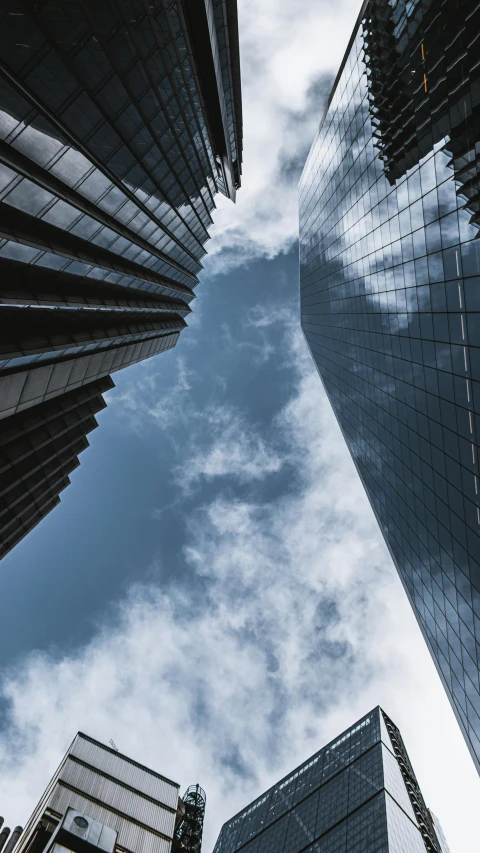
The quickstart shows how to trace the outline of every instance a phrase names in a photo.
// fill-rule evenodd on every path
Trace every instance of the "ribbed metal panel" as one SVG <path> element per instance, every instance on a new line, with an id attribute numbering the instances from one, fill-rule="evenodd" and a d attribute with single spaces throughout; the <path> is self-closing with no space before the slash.
<path id="1" fill-rule="evenodd" d="M 170 853 L 171 846 L 170 842 L 154 834 L 103 806 L 93 803 L 85 797 L 57 784 L 49 802 L 49 806 L 64 815 L 69 806 L 86 813 L 92 818 L 103 823 L 118 832 L 118 844 L 135 853 Z M 170 836 L 173 831 L 174 815 L 166 812 L 170 819 Z"/>
<path id="2" fill-rule="evenodd" d="M 88 768 L 68 758 L 59 779 L 78 789 L 86 795 L 102 801 L 106 806 L 115 809 L 164 834 L 171 835 L 174 827 L 175 814 L 140 794 L 134 792 Z"/>
<path id="3" fill-rule="evenodd" d="M 127 784 L 139 791 L 148 795 L 170 807 L 176 810 L 178 801 L 178 786 L 171 783 L 140 767 L 88 740 L 79 734 L 72 745 L 71 754 L 102 771 Z"/>

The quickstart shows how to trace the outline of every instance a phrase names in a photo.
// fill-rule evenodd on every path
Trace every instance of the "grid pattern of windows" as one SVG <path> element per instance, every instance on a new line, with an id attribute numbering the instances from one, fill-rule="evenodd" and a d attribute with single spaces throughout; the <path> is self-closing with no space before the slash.
<path id="1" fill-rule="evenodd" d="M 396 0 L 366 0 L 300 182 L 300 248 L 302 329 L 396 565 L 478 767 L 480 763 L 480 507 L 478 453 L 480 422 L 480 245 L 479 239 L 480 79 L 477 42 L 480 31 L 480 8 L 461 0 Z"/>
<path id="2" fill-rule="evenodd" d="M 391 853 L 391 828 L 385 814 L 385 799 L 387 795 L 382 793 L 375 797 L 357 810 L 346 822 L 347 845 L 346 850 L 350 853 L 387 853 Z M 407 845 L 402 849 L 410 853 L 416 852 L 418 848 Z M 420 842 L 423 851 L 423 845 L 418 832 L 412 824 L 412 830 Z"/>
<path id="3" fill-rule="evenodd" d="M 435 838 L 431 847 L 425 843 L 414 813 L 393 742 L 384 724 L 382 710 L 377 708 L 250 805 L 222 828 L 214 853 L 354 853 L 388 853 L 397 849 L 407 853 L 440 853 Z M 408 783 L 423 807 L 423 799 L 409 765 Z M 404 749 L 398 731 L 388 719 L 397 739 L 397 753 Z M 313 792 L 309 784 L 304 784 L 308 778 L 312 784 Z"/>
<path id="4" fill-rule="evenodd" d="M 236 0 L 161 0 L 147 4 L 142 0 L 54 0 L 42 0 L 37 3 L 9 0 L 2 4 L 0 35 L 2 66 L 0 84 L 0 422 L 18 412 L 174 346 L 190 312 L 210 226 L 215 193 L 221 192 L 233 200 L 241 183 L 242 121 Z"/>
<path id="5" fill-rule="evenodd" d="M 88 446 L 86 435 L 97 426 L 95 414 L 106 406 L 102 394 L 114 385 L 108 376 L 39 405 L 0 422 L 0 558 L 4 555 L 59 502 L 59 494 L 69 483 L 69 475 L 78 465 L 78 454 Z"/>
<path id="6" fill-rule="evenodd" d="M 409 821 L 393 799 L 386 793 L 386 806 L 387 820 L 389 828 L 389 853 L 402 853 L 407 850 L 411 853 L 424 853 L 425 849 L 420 833 L 416 831 L 411 821 Z"/>

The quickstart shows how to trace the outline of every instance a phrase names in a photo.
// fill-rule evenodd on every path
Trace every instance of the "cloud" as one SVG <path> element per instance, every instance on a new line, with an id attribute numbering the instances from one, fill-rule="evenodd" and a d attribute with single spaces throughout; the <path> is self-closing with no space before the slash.
<path id="1" fill-rule="evenodd" d="M 194 376 L 194 371 L 188 366 L 185 357 L 177 354 L 172 386 L 159 397 L 158 384 L 159 376 L 155 362 L 146 361 L 135 367 L 134 379 L 122 383 L 123 391 L 115 390 L 108 395 L 109 406 L 116 406 L 121 409 L 122 418 L 129 428 L 138 433 L 142 432 L 147 424 L 155 424 L 159 429 L 167 430 L 188 407 L 189 394 Z M 161 360 L 166 358 L 168 354 L 164 353 Z"/>
<path id="2" fill-rule="evenodd" d="M 279 350 L 296 374 L 291 397 L 262 434 L 240 413 L 205 409 L 203 425 L 211 420 L 210 443 L 203 448 L 201 464 L 194 444 L 186 454 L 183 469 L 208 478 L 216 488 L 209 500 L 191 509 L 184 552 L 185 574 L 164 588 L 154 584 L 136 585 L 111 611 L 109 619 L 90 643 L 67 656 L 32 655 L 3 678 L 3 694 L 9 707 L 0 741 L 0 803 L 10 822 L 24 822 L 77 728 L 107 742 L 112 737 L 122 751 L 182 783 L 200 782 L 208 792 L 205 853 L 209 853 L 223 821 L 380 701 L 402 729 L 429 802 L 444 824 L 454 853 L 467 849 L 474 830 L 475 773 L 424 644 L 327 401 L 298 332 L 286 323 Z M 290 473 L 287 485 L 267 497 L 260 487 L 278 472 L 279 459 Z M 227 437 L 236 437 L 243 449 L 229 461 Z"/>
<path id="3" fill-rule="evenodd" d="M 243 181 L 235 206 L 219 197 L 208 255 L 205 261 L 206 271 L 212 273 L 224 272 L 257 258 L 270 258 L 291 248 L 298 236 L 297 183 L 309 149 L 318 128 L 319 122 L 358 11 L 358 1 L 340 0 L 334 4 L 319 0 L 262 0 L 240 0 L 239 8 L 244 116 L 244 152 Z"/>
<path id="4" fill-rule="evenodd" d="M 189 489 L 193 483 L 201 478 L 211 480 L 216 477 L 234 476 L 241 482 L 262 479 L 266 476 L 280 470 L 282 462 L 278 454 L 267 446 L 265 442 L 245 419 L 229 405 L 215 405 L 206 407 L 202 412 L 197 412 L 197 418 L 202 418 L 204 430 L 209 436 L 208 447 L 202 448 L 197 435 L 193 443 L 195 448 L 187 462 L 177 469 L 177 480 L 185 489 Z"/>
<path id="5" fill-rule="evenodd" d="M 0 740 L 0 804 L 11 826 L 25 821 L 77 729 L 81 729 L 106 742 L 112 737 L 122 751 L 186 785 L 197 780 L 208 790 L 205 853 L 209 853 L 223 821 L 379 702 L 401 727 L 428 802 L 443 822 L 453 853 L 471 849 L 477 830 L 478 779 L 446 698 L 304 343 L 293 327 L 291 308 L 252 307 L 245 325 L 259 333 L 256 339 L 234 341 L 254 359 L 266 361 L 274 355 L 296 375 L 291 397 L 265 430 L 236 408 L 191 401 L 196 375 L 187 357 L 165 353 L 159 361 L 175 357 L 177 376 L 160 397 L 155 361 L 130 369 L 136 380 L 109 395 L 109 407 L 118 405 L 138 433 L 148 424 L 170 437 L 174 425 L 192 425 L 176 474 L 188 523 L 182 577 L 166 586 L 139 584 L 113 606 L 93 640 L 70 654 L 30 654 L 15 669 L 4 673 L 1 685 L 7 708 Z M 298 237 L 297 182 L 358 11 L 358 0 L 295 0 L 239 0 L 245 128 L 244 175 L 236 206 L 220 198 L 205 273 L 215 274 L 290 250 Z M 196 505 L 194 485 L 208 483 L 210 498 Z M 284 329 L 284 340 L 274 349 L 270 331 Z M 188 324 L 198 322 L 200 299 Z"/>

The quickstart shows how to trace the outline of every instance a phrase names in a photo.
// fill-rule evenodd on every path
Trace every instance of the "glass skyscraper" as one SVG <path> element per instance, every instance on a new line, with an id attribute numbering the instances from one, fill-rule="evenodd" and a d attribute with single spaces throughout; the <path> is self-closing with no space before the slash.
<path id="1" fill-rule="evenodd" d="M 101 394 L 112 386 L 111 373 L 173 347 L 186 323 L 195 291 L 217 191 L 234 200 L 241 179 L 242 117 L 236 0 L 78 0 L 42 0 L 38 2 L 7 0 L 1 9 L 0 141 L 0 558 L 56 504 L 96 422 L 94 415 L 105 405 Z"/>
<path id="2" fill-rule="evenodd" d="M 223 826 L 213 853 L 306 853 L 432 853 L 443 853 L 398 729 L 382 710 L 378 707 L 263 794 Z"/>
<path id="3" fill-rule="evenodd" d="M 480 478 L 477 437 L 480 433 L 480 110 L 480 6 L 460 0 L 368 0 L 363 5 L 300 181 L 301 322 L 305 337 L 388 546 L 478 768 L 480 764 Z"/>

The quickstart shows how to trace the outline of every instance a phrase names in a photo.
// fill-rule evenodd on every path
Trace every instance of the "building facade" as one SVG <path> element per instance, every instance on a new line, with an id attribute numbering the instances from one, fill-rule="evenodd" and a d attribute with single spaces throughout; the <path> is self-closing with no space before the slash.
<path id="1" fill-rule="evenodd" d="M 25 828 L 17 827 L 7 845 L 13 841 L 15 853 L 119 853 L 200 853 L 206 797 L 199 785 L 191 786 L 183 797 L 179 797 L 179 785 L 129 758 L 79 732 L 46 789 Z"/>
<path id="2" fill-rule="evenodd" d="M 97 412 L 104 404 L 101 394 L 111 386 L 111 373 L 173 347 L 186 324 L 202 264 L 216 192 L 234 199 L 241 180 L 242 120 L 236 0 L 121 0 L 81 0 L 73 5 L 69 0 L 5 0 L 1 9 L 0 124 L 0 447 L 8 444 L 4 465 L 26 472 L 24 477 L 11 476 L 0 496 L 0 557 L 56 503 L 94 420 L 77 425 L 75 436 L 66 437 L 76 416 L 60 426 L 62 451 L 55 449 L 56 428 L 38 444 L 31 428 L 32 417 L 44 425 L 65 394 L 77 394 L 81 408 L 86 393 Z M 15 450 L 2 431 L 16 432 L 20 444 Z M 65 447 L 69 462 L 59 458 Z"/>
<path id="3" fill-rule="evenodd" d="M 442 853 L 441 848 L 398 729 L 378 707 L 271 788 L 223 826 L 213 853 L 348 853 Z"/>
<path id="4" fill-rule="evenodd" d="M 480 475 L 478 461 L 480 426 L 480 199 L 480 66 L 478 62 L 480 10 L 464 0 L 365 0 L 300 181 L 301 322 L 305 337 L 346 441 L 474 759 L 480 770 Z"/>
<path id="5" fill-rule="evenodd" d="M 451 852 L 441 825 L 437 817 L 429 810 L 429 812 L 433 825 L 440 847 L 441 853 L 451 853 Z"/>

